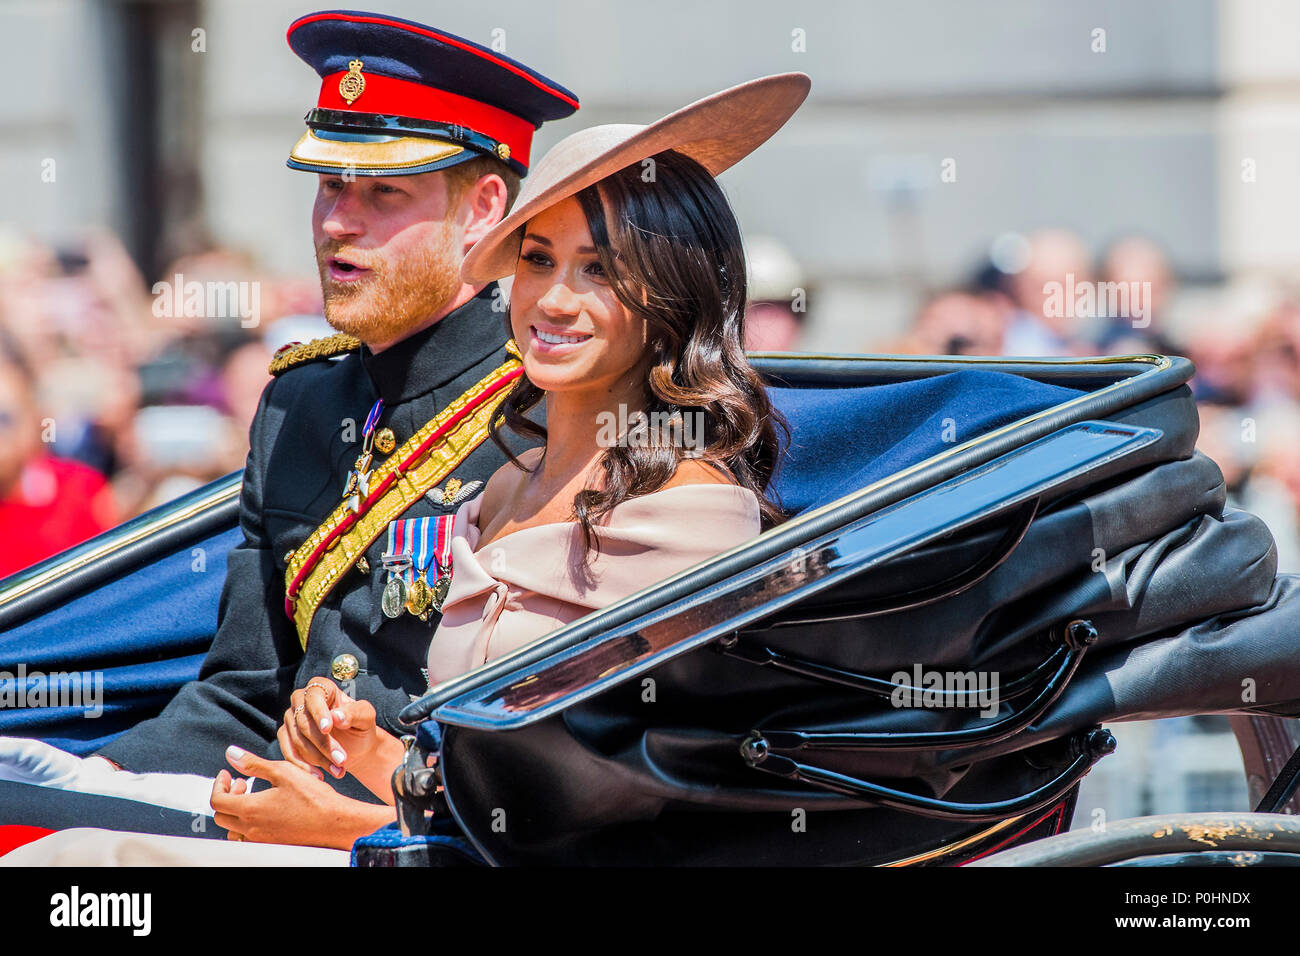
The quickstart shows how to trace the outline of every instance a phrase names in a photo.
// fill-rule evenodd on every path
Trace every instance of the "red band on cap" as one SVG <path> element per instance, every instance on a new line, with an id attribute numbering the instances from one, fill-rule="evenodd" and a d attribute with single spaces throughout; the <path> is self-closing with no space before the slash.
<path id="1" fill-rule="evenodd" d="M 450 125 L 461 125 L 505 144 L 511 149 L 509 158 L 527 167 L 534 128 L 528 121 L 501 109 L 482 102 L 415 82 L 378 74 L 362 73 L 366 85 L 362 94 L 350 106 L 339 91 L 339 83 L 347 71 L 339 71 L 323 78 L 317 107 L 341 111 L 395 115 Z"/>

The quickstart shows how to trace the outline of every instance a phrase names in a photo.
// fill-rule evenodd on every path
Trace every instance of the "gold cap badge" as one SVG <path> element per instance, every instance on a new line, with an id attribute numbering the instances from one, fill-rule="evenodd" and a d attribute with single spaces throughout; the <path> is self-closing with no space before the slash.
<path id="1" fill-rule="evenodd" d="M 363 62 L 358 59 L 349 60 L 348 73 L 339 80 L 339 92 L 349 106 L 363 94 L 365 87 L 365 79 L 361 73 Z"/>
<path id="2" fill-rule="evenodd" d="M 494 150 L 501 161 L 508 160 L 511 154 L 510 148 L 507 143 L 498 143 Z"/>

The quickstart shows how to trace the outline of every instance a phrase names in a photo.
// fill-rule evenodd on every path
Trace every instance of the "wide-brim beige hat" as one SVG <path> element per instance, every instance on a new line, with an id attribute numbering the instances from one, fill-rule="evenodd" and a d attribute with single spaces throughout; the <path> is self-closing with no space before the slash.
<path id="1" fill-rule="evenodd" d="M 478 286 L 514 273 L 518 259 L 522 227 L 542 211 L 622 169 L 663 151 L 673 150 L 691 157 L 715 176 L 740 161 L 778 131 L 806 99 L 812 82 L 806 74 L 795 72 L 759 78 L 703 98 L 649 125 L 629 124 L 600 125 L 576 132 L 556 144 L 533 168 L 511 213 L 471 248 L 461 268 L 462 280 Z"/>

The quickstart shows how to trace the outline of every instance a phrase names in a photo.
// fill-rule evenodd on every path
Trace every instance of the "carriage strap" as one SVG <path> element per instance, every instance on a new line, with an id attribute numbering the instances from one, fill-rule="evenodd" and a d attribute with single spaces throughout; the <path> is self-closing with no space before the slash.
<path id="1" fill-rule="evenodd" d="M 370 490 L 355 513 L 344 502 L 291 554 L 285 573 L 286 591 L 285 612 L 294 622 L 304 650 L 313 616 L 335 585 L 385 530 L 388 524 L 440 482 L 488 437 L 490 423 L 522 370 L 522 363 L 513 356 L 469 389 L 428 422 L 371 474 Z"/>

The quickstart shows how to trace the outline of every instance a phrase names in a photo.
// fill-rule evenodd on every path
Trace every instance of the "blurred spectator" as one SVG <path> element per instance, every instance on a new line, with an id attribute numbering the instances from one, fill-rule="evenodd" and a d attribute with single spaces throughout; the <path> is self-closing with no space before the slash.
<path id="1" fill-rule="evenodd" d="M 0 338 L 0 538 L 6 545 L 0 552 L 0 577 L 13 573 L 76 544 L 116 524 L 117 517 L 112 491 L 103 476 L 85 465 L 51 455 L 42 440 L 43 423 L 36 406 L 33 374 L 10 337 Z"/>
<path id="2" fill-rule="evenodd" d="M 135 462 L 130 435 L 141 398 L 139 380 L 134 369 L 96 363 L 89 359 L 61 362 L 56 372 L 46 375 L 43 383 L 44 405 L 52 410 L 57 421 L 65 423 L 63 431 L 57 435 L 58 446 L 70 457 L 94 468 L 112 481 Z"/>
<path id="3" fill-rule="evenodd" d="M 234 250 L 214 249 L 180 258 L 168 264 L 157 284 L 156 311 L 163 313 L 161 319 L 170 329 L 169 341 L 140 369 L 145 404 L 219 404 L 222 400 L 220 371 L 229 353 L 260 335 L 260 327 L 267 317 L 262 314 L 262 288 L 267 285 L 250 256 Z M 258 311 L 254 324 L 246 324 L 238 314 L 210 314 L 206 291 L 211 289 L 257 289 Z M 202 308 L 192 310 L 188 292 L 191 288 L 201 290 Z M 220 307 L 237 305 L 237 296 L 221 297 Z"/>
<path id="4" fill-rule="evenodd" d="M 1128 306 L 1102 312 L 1091 342 L 1099 354 L 1170 354 L 1176 349 L 1164 332 L 1167 305 L 1175 284 L 1167 258 L 1158 244 L 1144 237 L 1128 236 L 1113 243 L 1102 257 L 1101 282 L 1129 291 L 1117 299 Z M 1098 301 L 1109 306 L 1110 299 L 1099 294 Z M 1133 301 L 1133 295 L 1140 296 L 1140 301 Z"/>
<path id="5" fill-rule="evenodd" d="M 1300 449 L 1295 440 L 1300 428 L 1300 415 L 1291 420 L 1289 433 L 1282 440 L 1270 442 L 1263 451 L 1246 487 L 1234 503 L 1262 518 L 1271 530 L 1278 547 L 1278 570 L 1285 573 L 1300 573 L 1300 464 Z"/>
<path id="6" fill-rule="evenodd" d="M 1010 293 L 1010 283 L 1012 272 L 1006 256 L 999 256 L 995 259 L 991 257 L 981 264 L 974 276 L 971 292 L 992 309 L 996 317 L 999 334 L 999 346 L 995 354 L 1005 354 L 1005 332 L 1016 314 L 1016 304 Z M 1024 246 L 1024 256 L 1028 254 L 1027 244 L 1021 240 Z M 1023 263 L 1014 263 L 1015 270 L 1023 267 Z"/>
<path id="7" fill-rule="evenodd" d="M 1185 353 L 1195 364 L 1197 371 L 1193 384 L 1193 389 L 1198 401 L 1233 406 L 1245 406 L 1251 401 L 1254 390 L 1254 332 L 1236 323 L 1218 323 L 1214 327 L 1201 329 L 1188 341 Z"/>
<path id="8" fill-rule="evenodd" d="M 1004 314 L 993 299 L 973 292 L 957 290 L 942 293 L 928 301 L 918 313 L 911 330 L 895 347 L 896 351 L 911 354 L 942 355 L 1001 355 L 1005 323 Z"/>
<path id="9" fill-rule="evenodd" d="M 1201 426 L 1196 448 L 1217 462 L 1224 476 L 1229 504 L 1258 515 L 1269 528 L 1277 545 L 1279 572 L 1300 572 L 1300 449 L 1295 440 L 1300 431 L 1300 408 L 1277 406 L 1258 418 L 1247 408 L 1204 402 L 1199 407 Z"/>
<path id="10" fill-rule="evenodd" d="M 247 432 L 251 425 L 263 390 L 271 379 L 268 369 L 272 354 L 259 340 L 241 346 L 229 355 L 222 369 L 220 377 L 224 411 L 230 416 L 232 424 L 237 430 Z"/>
<path id="11" fill-rule="evenodd" d="M 1045 229 L 1028 237 L 1028 253 L 1025 267 L 1009 278 L 1008 287 L 1016 308 L 1003 340 L 1005 355 L 1040 356 L 1083 354 L 1078 346 L 1080 317 L 1076 315 L 1073 297 L 1069 292 L 1080 284 L 1092 281 L 1090 258 L 1087 248 L 1073 233 L 1059 229 Z M 1061 290 L 1054 301 L 1051 288 L 1058 285 Z"/>
<path id="12" fill-rule="evenodd" d="M 750 351 L 792 351 L 797 349 L 806 316 L 806 290 L 803 270 L 785 247 L 776 240 L 765 236 L 756 236 L 746 241 L 746 253 L 749 269 L 748 284 L 749 300 L 745 317 L 745 348 Z"/>
<path id="13" fill-rule="evenodd" d="M 1176 326 L 1169 314 L 1178 279 L 1161 245 L 1147 238 L 1130 234 L 1106 248 L 1094 284 L 1087 246 L 1069 231 L 1048 228 L 1026 238 L 1010 231 L 994 238 L 969 290 L 951 290 L 934 295 L 919 309 L 907 333 L 884 350 L 912 354 L 971 354 L 1045 356 L 1151 353 L 1189 356 L 1197 367 L 1191 385 L 1202 418 L 1198 448 L 1221 465 L 1230 505 L 1258 514 L 1270 528 L 1277 544 L 1279 567 L 1283 572 L 1300 572 L 1300 295 L 1278 298 L 1276 289 L 1245 287 L 1232 295 L 1200 296 L 1205 320 Z M 1267 309 L 1260 321 L 1251 320 L 1262 306 Z"/>
<path id="14" fill-rule="evenodd" d="M 1254 337 L 1251 380 L 1257 405 L 1268 405 L 1276 403 L 1291 404 L 1300 401 L 1300 303 L 1287 299 L 1278 304 L 1263 321 Z"/>
<path id="15" fill-rule="evenodd" d="M 68 355 L 94 354 L 99 362 L 128 366 L 142 361 L 157 344 L 159 330 L 153 329 L 144 282 L 120 243 L 109 234 L 91 232 L 55 250 L 31 241 L 11 240 L 18 245 L 14 259 L 0 267 L 0 311 L 6 318 L 5 325 L 34 369 L 43 371 Z"/>

